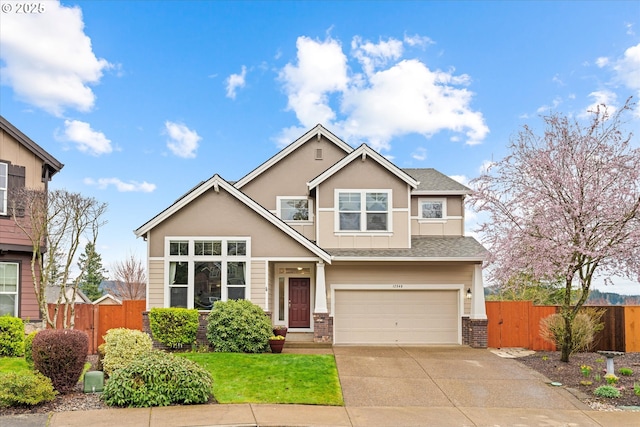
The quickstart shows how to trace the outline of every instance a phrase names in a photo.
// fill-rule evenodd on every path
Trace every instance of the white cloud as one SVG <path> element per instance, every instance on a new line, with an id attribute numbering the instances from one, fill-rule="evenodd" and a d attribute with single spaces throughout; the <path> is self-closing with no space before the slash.
<path id="1" fill-rule="evenodd" d="M 228 77 L 226 81 L 227 85 L 227 91 L 226 95 L 228 98 L 235 99 L 236 97 L 236 88 L 243 88 L 246 84 L 245 80 L 247 71 L 246 66 L 243 65 L 240 74 L 232 74 Z"/>
<path id="2" fill-rule="evenodd" d="M 423 161 L 427 159 L 427 150 L 423 147 L 418 147 L 411 155 L 413 159 L 420 161 Z"/>
<path id="3" fill-rule="evenodd" d="M 600 68 L 602 68 L 609 64 L 609 58 L 605 57 L 600 57 L 596 59 L 596 65 Z"/>
<path id="4" fill-rule="evenodd" d="M 553 100 L 551 105 L 544 105 L 538 108 L 536 111 L 539 114 L 543 114 L 552 112 L 552 111 L 557 109 L 558 106 L 562 104 L 562 99 L 558 97 L 557 97 Z"/>
<path id="5" fill-rule="evenodd" d="M 589 117 L 591 113 L 595 111 L 603 105 L 607 106 L 607 109 L 610 114 L 617 110 L 616 106 L 617 96 L 614 92 L 607 90 L 597 91 L 591 92 L 588 96 L 594 99 L 594 102 L 587 107 L 583 113 L 578 115 L 578 116 L 582 118 Z"/>
<path id="6" fill-rule="evenodd" d="M 110 154 L 113 150 L 110 140 L 101 132 L 93 130 L 89 123 L 76 120 L 65 120 L 64 124 L 65 128 L 63 138 L 65 140 L 76 144 L 78 150 L 96 156 L 104 154 Z"/>
<path id="7" fill-rule="evenodd" d="M 57 116 L 61 116 L 66 108 L 71 108 L 85 112 L 91 110 L 95 101 L 95 95 L 89 85 L 99 83 L 104 70 L 113 66 L 104 59 L 98 59 L 93 52 L 90 38 L 85 34 L 82 13 L 79 7 L 64 7 L 57 1 L 46 1 L 46 13 L 34 14 L 3 13 L 0 29 L 0 57 L 5 64 L 0 70 L 1 83 L 11 87 L 18 98 Z"/>
<path id="8" fill-rule="evenodd" d="M 625 51 L 624 56 L 615 63 L 613 67 L 616 73 L 618 80 L 623 84 L 629 88 L 637 91 L 640 96 L 640 44 L 630 47 Z"/>
<path id="9" fill-rule="evenodd" d="M 331 123 L 335 117 L 335 113 L 329 105 L 328 94 L 335 92 L 344 92 L 347 88 L 348 81 L 347 72 L 347 59 L 339 42 L 328 37 L 324 42 L 313 40 L 307 37 L 298 37 L 297 42 L 297 64 L 288 64 L 281 70 L 279 77 L 283 82 L 288 98 L 288 110 L 294 111 L 299 121 L 304 128 L 309 128 L 318 123 Z"/>
<path id="10" fill-rule="evenodd" d="M 428 45 L 435 44 L 435 42 L 428 37 L 424 36 L 416 35 L 411 36 L 405 35 L 404 37 L 404 41 L 407 45 L 412 46 L 423 46 L 423 47 Z"/>
<path id="11" fill-rule="evenodd" d="M 368 77 L 378 68 L 386 65 L 389 61 L 398 59 L 402 56 L 403 50 L 403 44 L 401 41 L 391 38 L 387 41 L 381 41 L 376 44 L 368 41 L 364 41 L 358 36 L 353 38 L 351 45 L 353 55 L 361 64 Z"/>
<path id="12" fill-rule="evenodd" d="M 485 138 L 489 131 L 482 114 L 470 107 L 473 93 L 467 89 L 471 79 L 465 74 L 455 75 L 453 69 L 447 71 L 431 70 L 422 62 L 416 59 L 402 59 L 404 44 L 418 43 L 415 35 L 410 42 L 393 39 L 372 43 L 355 36 L 351 44 L 351 57 L 359 62 L 362 72 L 351 70 L 347 65 L 348 60 L 339 41 L 331 38 L 321 41 L 299 36 L 297 43 L 297 59 L 283 68 L 279 75 L 288 98 L 288 109 L 294 111 L 301 127 L 307 129 L 318 123 L 331 127 L 350 143 L 368 142 L 376 150 L 390 150 L 390 140 L 401 135 L 417 133 L 427 138 L 441 131 L 450 131 L 464 135 L 466 144 L 478 144 Z M 432 42 L 425 38 L 422 43 Z"/>
<path id="13" fill-rule="evenodd" d="M 196 153 L 195 153 L 198 148 L 201 137 L 194 131 L 185 126 L 186 125 L 169 121 L 165 121 L 165 129 L 169 137 L 167 142 L 167 146 L 174 155 L 184 158 L 195 158 Z"/>
<path id="14" fill-rule="evenodd" d="M 122 192 L 145 192 L 147 193 L 152 192 L 156 189 L 156 185 L 145 181 L 141 182 L 134 181 L 124 182 L 118 178 L 99 178 L 97 181 L 91 178 L 85 178 L 83 182 L 87 185 L 95 186 L 100 189 L 105 189 L 112 185 L 116 187 L 117 191 Z"/>

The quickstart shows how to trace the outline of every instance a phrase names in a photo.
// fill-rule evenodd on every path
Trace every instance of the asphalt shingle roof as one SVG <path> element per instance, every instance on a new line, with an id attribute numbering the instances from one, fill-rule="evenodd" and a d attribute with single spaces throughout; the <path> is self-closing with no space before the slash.
<path id="1" fill-rule="evenodd" d="M 325 248 L 325 251 L 337 259 L 342 258 L 367 258 L 371 259 L 380 258 L 399 258 L 434 259 L 449 259 L 453 260 L 472 259 L 483 259 L 487 251 L 479 242 L 472 237 L 460 236 L 412 236 L 411 241 L 411 248 L 383 249 L 335 249 Z"/>
<path id="2" fill-rule="evenodd" d="M 430 191 L 443 192 L 450 191 L 458 193 L 463 192 L 472 192 L 469 188 L 459 183 L 451 178 L 432 168 L 403 168 L 402 170 L 419 182 L 419 186 L 413 191 Z"/>

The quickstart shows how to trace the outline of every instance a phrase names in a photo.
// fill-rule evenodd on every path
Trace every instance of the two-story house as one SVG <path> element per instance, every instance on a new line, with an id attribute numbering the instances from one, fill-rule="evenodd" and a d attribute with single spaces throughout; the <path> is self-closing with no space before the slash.
<path id="1" fill-rule="evenodd" d="M 40 314 L 34 290 L 31 268 L 33 248 L 32 243 L 14 221 L 12 212 L 13 198 L 21 187 L 47 191 L 50 179 L 63 168 L 62 164 L 4 118 L 0 115 L 0 315 L 8 314 L 25 319 L 40 319 Z M 23 211 L 17 215 L 25 215 Z"/>
<path id="2" fill-rule="evenodd" d="M 147 307 L 185 307 L 208 311 L 216 300 L 247 298 L 269 313 L 274 325 L 286 325 L 290 332 L 312 332 L 315 341 L 339 344 L 467 344 L 478 347 L 486 347 L 486 322 L 482 276 L 482 264 L 486 251 L 474 238 L 464 236 L 464 198 L 471 190 L 433 169 L 401 169 L 366 145 L 354 149 L 319 124 L 234 184 L 216 175 L 202 182 L 134 232 L 148 241 Z"/>

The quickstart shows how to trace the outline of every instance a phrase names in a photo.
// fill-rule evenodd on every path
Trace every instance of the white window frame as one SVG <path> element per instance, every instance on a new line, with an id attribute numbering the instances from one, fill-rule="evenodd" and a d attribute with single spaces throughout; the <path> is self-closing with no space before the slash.
<path id="1" fill-rule="evenodd" d="M 221 273 L 221 300 L 228 301 L 228 288 L 236 288 L 241 287 L 245 289 L 245 299 L 250 301 L 251 291 L 251 238 L 246 236 L 165 236 L 165 296 L 164 307 L 171 307 L 170 294 L 171 287 L 187 288 L 187 308 L 194 309 L 195 277 L 195 262 L 219 262 Z M 188 262 L 188 277 L 186 285 L 170 285 L 170 266 L 172 262 Z M 245 283 L 241 285 L 228 285 L 228 262 L 244 262 L 245 272 Z M 221 255 L 195 255 L 195 241 L 221 241 Z M 188 242 L 188 254 L 170 255 L 170 248 L 171 242 L 184 241 Z M 245 255 L 228 255 L 228 246 L 229 242 L 245 242 Z"/>
<path id="2" fill-rule="evenodd" d="M 313 201 L 311 198 L 303 196 L 276 196 L 276 216 L 284 221 L 288 223 L 297 224 L 304 224 L 313 223 Z M 287 200 L 303 200 L 307 201 L 308 207 L 308 219 L 304 220 L 287 220 L 283 218 L 282 213 L 281 207 L 281 203 Z"/>
<path id="3" fill-rule="evenodd" d="M 16 284 L 16 288 L 15 292 L 8 292 L 0 289 L 0 295 L 15 295 L 14 302 L 14 306 L 12 316 L 17 317 L 18 315 L 19 290 L 20 288 L 20 264 L 16 262 L 1 262 L 0 264 L 7 265 L 16 265 L 16 278 L 15 276 Z"/>
<path id="4" fill-rule="evenodd" d="M 418 220 L 421 222 L 441 222 L 447 219 L 447 198 L 440 198 L 424 197 L 418 199 Z M 423 218 L 423 202 L 442 202 L 442 218 Z"/>
<path id="5" fill-rule="evenodd" d="M 0 215 L 8 215 L 8 188 L 9 184 L 8 169 L 8 164 L 0 161 Z"/>
<path id="6" fill-rule="evenodd" d="M 334 189 L 334 231 L 338 234 L 387 234 L 392 232 L 392 226 L 393 222 L 392 213 L 393 212 L 392 205 L 392 189 Z M 360 194 L 360 225 L 360 230 L 342 230 L 340 227 L 340 194 L 344 193 L 356 193 Z M 366 196 L 370 193 L 383 193 L 387 195 L 387 211 L 366 211 Z M 366 227 L 367 223 L 366 216 L 368 212 L 373 213 L 387 213 L 387 228 L 384 230 L 368 230 Z M 355 213 L 357 211 L 351 211 Z"/>

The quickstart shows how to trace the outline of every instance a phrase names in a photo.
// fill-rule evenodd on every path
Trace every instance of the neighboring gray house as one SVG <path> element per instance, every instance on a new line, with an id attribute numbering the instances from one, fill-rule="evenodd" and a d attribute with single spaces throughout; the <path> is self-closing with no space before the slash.
<path id="1" fill-rule="evenodd" d="M 464 198 L 471 190 L 433 169 L 401 169 L 365 144 L 353 149 L 319 124 L 233 184 L 216 175 L 201 183 L 134 232 L 148 241 L 147 308 L 176 306 L 209 310 L 216 300 L 247 298 L 270 314 L 273 324 L 288 326 L 290 333 L 312 332 L 315 341 L 342 344 L 463 344 L 486 347 L 486 328 L 482 268 L 486 250 L 473 238 L 464 235 Z"/>

